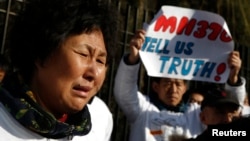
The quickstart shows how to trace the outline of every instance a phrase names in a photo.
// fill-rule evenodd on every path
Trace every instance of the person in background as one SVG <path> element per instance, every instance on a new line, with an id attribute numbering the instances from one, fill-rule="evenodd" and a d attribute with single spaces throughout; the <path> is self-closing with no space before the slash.
<path id="1" fill-rule="evenodd" d="M 225 139 L 225 137 L 242 137 L 240 138 L 234 138 L 236 139 L 247 138 L 247 131 L 249 135 L 250 124 L 249 119 L 241 123 L 237 123 L 238 121 L 236 120 L 247 117 L 246 115 L 242 116 L 240 112 L 241 106 L 238 100 L 233 97 L 226 92 L 226 91 L 219 89 L 210 89 L 212 90 L 204 91 L 203 96 L 204 94 L 204 99 L 201 104 L 200 121 L 207 126 L 206 130 L 204 130 L 201 134 L 194 138 L 190 138 L 188 139 L 183 136 L 174 135 L 170 137 L 170 141 L 193 141 L 191 140 L 198 141 L 204 141 L 216 139 Z M 235 130 L 232 132 L 237 132 L 236 134 L 234 133 L 228 133 L 233 130 L 231 129 Z M 246 121 L 247 126 L 242 124 Z M 221 132 L 222 130 L 223 134 L 222 134 L 217 132 Z M 240 125 L 244 128 L 239 128 L 241 127 L 238 125 Z M 232 128 L 224 128 L 227 127 L 227 126 Z"/>
<path id="2" fill-rule="evenodd" d="M 231 121 L 235 118 L 241 117 L 240 116 L 240 109 L 242 108 L 238 100 L 233 97 L 225 91 L 218 88 L 219 89 L 212 89 L 207 91 L 203 93 L 204 97 L 204 99 L 201 104 L 201 108 L 200 117 L 201 121 L 206 125 L 211 125 L 227 123 L 233 122 Z"/>
<path id="3" fill-rule="evenodd" d="M 170 140 L 173 141 L 208 141 L 222 139 L 224 140 L 227 139 L 231 140 L 248 141 L 250 136 L 250 116 L 240 116 L 239 118 L 235 118 L 232 122 L 225 124 L 222 123 L 222 124 L 209 125 L 208 128 L 195 138 L 186 139 L 174 140 Z"/>
<path id="4" fill-rule="evenodd" d="M 7 59 L 4 55 L 5 54 L 0 54 L 0 84 L 1 86 L 2 82 L 8 71 L 10 66 L 9 67 L 9 63 Z"/>
<path id="5" fill-rule="evenodd" d="M 128 119 L 131 126 L 129 141 L 168 141 L 170 136 L 173 134 L 177 134 L 184 135 L 188 137 L 193 137 L 199 134 L 206 129 L 204 125 L 200 123 L 199 116 L 199 106 L 195 106 L 194 108 L 185 108 L 182 99 L 184 94 L 188 88 L 186 80 L 170 78 L 153 78 L 151 87 L 154 92 L 147 95 L 140 92 L 137 85 L 138 73 L 140 66 L 140 59 L 139 52 L 145 40 L 145 30 L 138 29 L 130 42 L 130 53 L 124 55 L 120 62 L 115 78 L 114 89 L 114 97 Z M 241 60 L 238 51 L 233 51 L 228 58 L 228 63 L 231 70 L 229 75 L 228 82 L 225 87 L 235 95 L 237 99 L 243 101 L 242 97 L 244 97 L 245 91 L 245 78 L 239 77 L 239 73 L 241 66 Z M 191 113 L 189 117 L 182 116 L 183 113 Z M 183 118 L 193 120 L 189 121 L 183 120 Z M 169 116 L 169 111 L 174 114 Z"/>
<path id="6" fill-rule="evenodd" d="M 217 84 L 213 83 L 209 82 L 211 83 L 204 83 L 194 88 L 189 88 L 184 95 L 184 97 L 183 97 L 187 104 L 196 103 L 200 105 L 201 105 L 202 101 L 203 101 L 205 96 L 204 95 L 205 93 L 211 89 L 218 88 L 218 90 L 221 86 Z"/>
<path id="7" fill-rule="evenodd" d="M 194 103 L 196 103 L 200 105 L 201 103 L 204 99 L 203 91 L 204 91 L 206 90 L 202 87 L 203 88 L 191 88 L 188 90 L 186 90 L 188 91 L 184 94 L 187 95 L 187 104 Z"/>
<path id="8" fill-rule="evenodd" d="M 5 50 L 9 57 L 14 70 L 4 83 L 0 90 L 0 127 L 1 140 L 26 141 L 64 140 L 81 141 L 105 141 L 109 140 L 111 135 L 113 122 L 111 113 L 105 103 L 99 98 L 96 95 L 103 85 L 108 67 L 116 52 L 115 52 L 119 26 L 119 17 L 117 9 L 108 1 L 100 0 L 30 0 L 19 14 L 17 20 L 12 29 L 10 39 L 10 45 Z"/>

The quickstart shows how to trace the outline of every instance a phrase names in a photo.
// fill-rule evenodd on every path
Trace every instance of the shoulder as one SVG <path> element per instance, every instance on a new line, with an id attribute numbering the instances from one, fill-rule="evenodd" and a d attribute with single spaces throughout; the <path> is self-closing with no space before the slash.
<path id="1" fill-rule="evenodd" d="M 109 109 L 109 108 L 104 101 L 97 96 L 94 96 L 94 97 L 91 103 L 89 105 L 88 103 L 88 107 L 89 109 L 91 114 L 95 113 L 98 114 L 111 114 L 110 110 Z"/>
<path id="2" fill-rule="evenodd" d="M 111 112 L 109 109 L 109 108 L 103 100 L 97 96 L 94 96 L 94 97 L 91 103 L 88 104 L 89 111 L 90 111 L 92 126 L 92 128 L 89 134 L 83 137 L 82 136 L 83 140 L 89 140 L 107 141 L 111 136 L 111 135 L 113 128 L 113 117 Z"/>
<path id="3" fill-rule="evenodd" d="M 91 106 L 92 105 L 105 105 L 106 106 L 105 102 L 100 98 L 98 96 L 94 96 L 92 101 L 90 101 L 92 102 L 88 104 Z"/>
<path id="4" fill-rule="evenodd" d="M 40 138 L 42 141 L 42 137 L 39 135 L 27 129 L 15 120 L 12 116 L 7 110 L 1 102 L 0 103 L 0 128 L 1 126 L 0 131 L 1 139 L 6 139 L 18 141 L 22 141 L 28 139 L 29 137 L 29 139 L 38 141 Z"/>

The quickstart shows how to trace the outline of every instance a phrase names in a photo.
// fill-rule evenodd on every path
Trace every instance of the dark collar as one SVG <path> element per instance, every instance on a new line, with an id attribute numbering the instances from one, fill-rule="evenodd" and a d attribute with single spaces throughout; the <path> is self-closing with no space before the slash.
<path id="1" fill-rule="evenodd" d="M 43 136 L 49 138 L 54 138 L 54 139 L 67 137 L 75 135 L 84 135 L 88 134 L 91 128 L 91 120 L 89 111 L 87 106 L 81 111 L 75 114 L 69 115 L 68 118 L 65 123 L 58 120 L 51 114 L 45 111 L 34 101 L 29 97 L 27 93 L 30 92 L 27 88 L 23 87 L 22 88 L 24 89 L 19 89 L 15 90 L 15 92 L 19 91 L 19 93 L 12 94 L 7 90 L 2 87 L 0 87 L 0 100 L 6 108 L 17 121 L 26 128 Z"/>

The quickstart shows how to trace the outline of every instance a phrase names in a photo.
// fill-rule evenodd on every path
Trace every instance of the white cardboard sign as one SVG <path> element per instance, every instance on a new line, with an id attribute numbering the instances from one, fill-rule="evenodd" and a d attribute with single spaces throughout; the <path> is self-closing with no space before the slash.
<path id="1" fill-rule="evenodd" d="M 227 63 L 228 54 L 234 50 L 234 43 L 226 23 L 224 19 L 219 15 L 210 12 L 177 7 L 173 6 L 163 6 L 150 23 L 143 26 L 146 31 L 146 38 L 142 48 L 140 51 L 140 56 L 149 76 L 161 77 L 176 78 L 189 80 L 208 81 L 206 82 L 224 83 L 227 81 L 230 70 Z"/>

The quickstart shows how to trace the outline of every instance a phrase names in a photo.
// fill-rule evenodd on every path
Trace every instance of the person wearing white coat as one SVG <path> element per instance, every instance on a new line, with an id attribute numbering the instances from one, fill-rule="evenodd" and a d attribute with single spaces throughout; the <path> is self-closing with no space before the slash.
<path id="1" fill-rule="evenodd" d="M 92 123 L 92 128 L 87 135 L 83 136 L 76 136 L 73 138 L 70 136 L 60 139 L 56 139 L 46 138 L 38 134 L 33 132 L 26 128 L 14 119 L 10 114 L 5 108 L 1 102 L 0 104 L 0 132 L 1 138 L 6 140 L 9 141 L 58 141 L 70 141 L 68 140 L 77 141 L 81 140 L 94 141 L 110 141 L 111 139 L 111 135 L 113 128 L 113 119 L 112 114 L 109 109 L 106 105 L 99 97 L 95 96 L 91 102 L 88 105 L 89 110 Z"/>
<path id="2" fill-rule="evenodd" d="M 191 137 L 195 137 L 207 128 L 205 125 L 200 122 L 199 116 L 200 108 L 198 104 L 194 104 L 186 109 L 182 112 L 172 112 L 175 114 L 172 115 L 168 108 L 160 109 L 156 104 L 152 102 L 149 96 L 138 91 L 138 85 L 137 87 L 139 67 L 140 69 L 139 52 L 140 48 L 141 48 L 145 38 L 145 31 L 139 29 L 130 43 L 130 54 L 126 55 L 121 59 L 117 72 L 115 79 L 114 88 L 114 95 L 116 100 L 118 104 L 121 108 L 126 116 L 130 124 L 130 132 L 129 141 L 168 141 L 170 135 L 176 134 L 183 135 L 188 138 Z M 234 62 L 234 59 L 233 59 L 232 64 L 238 68 L 235 70 L 231 71 L 230 78 L 234 78 L 239 85 L 235 86 L 231 86 L 227 84 L 226 88 L 231 92 L 236 95 L 236 98 L 240 101 L 244 99 L 245 87 L 245 79 L 237 76 L 241 63 L 238 52 L 233 52 L 233 57 L 235 57 L 238 62 Z M 177 114 L 181 116 L 185 112 L 189 114 L 185 116 L 191 121 L 181 120 L 184 118 L 175 118 Z"/>
<path id="3" fill-rule="evenodd" d="M 5 48 L 4 52 L 11 64 L 11 69 L 0 87 L 0 140 L 9 141 L 37 141 L 42 140 L 104 141 L 110 140 L 113 123 L 111 114 L 108 108 L 103 101 L 96 97 L 103 85 L 105 80 L 109 65 L 115 57 L 115 52 L 118 34 L 119 25 L 119 13 L 117 8 L 112 3 L 105 0 L 30 0 L 21 8 L 10 31 L 9 45 Z"/>

